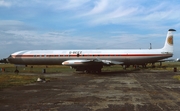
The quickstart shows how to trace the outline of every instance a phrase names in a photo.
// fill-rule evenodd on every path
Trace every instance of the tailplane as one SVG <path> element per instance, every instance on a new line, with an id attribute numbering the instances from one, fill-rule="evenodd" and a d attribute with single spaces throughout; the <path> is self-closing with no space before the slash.
<path id="1" fill-rule="evenodd" d="M 177 30 L 173 29 L 169 29 L 167 35 L 165 43 L 163 49 L 162 47 L 163 52 L 170 53 L 172 54 L 173 52 L 173 32 Z"/>

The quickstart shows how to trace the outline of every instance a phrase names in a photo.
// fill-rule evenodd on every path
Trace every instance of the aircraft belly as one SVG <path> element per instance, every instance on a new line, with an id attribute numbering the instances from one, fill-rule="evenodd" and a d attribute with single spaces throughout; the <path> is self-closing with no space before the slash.
<path id="1" fill-rule="evenodd" d="M 126 64 L 139 64 L 150 63 L 155 62 L 162 59 L 169 57 L 172 57 L 170 56 L 151 56 L 149 57 L 139 56 L 137 57 L 133 57 L 125 58 L 127 59 L 123 62 Z"/>

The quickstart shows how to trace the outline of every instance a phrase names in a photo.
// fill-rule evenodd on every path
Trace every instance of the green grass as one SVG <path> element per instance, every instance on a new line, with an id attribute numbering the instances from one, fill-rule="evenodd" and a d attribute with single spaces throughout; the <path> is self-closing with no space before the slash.
<path id="1" fill-rule="evenodd" d="M 27 84 L 31 83 L 36 82 L 38 77 L 39 77 L 42 72 L 43 69 L 46 69 L 46 73 L 57 73 L 68 72 L 66 73 L 71 72 L 75 70 L 70 70 L 69 67 L 63 66 L 54 65 L 54 66 L 34 65 L 32 68 L 31 66 L 25 67 L 18 67 L 19 73 L 17 74 L 14 72 L 16 68 L 15 65 L 11 64 L 0 64 L 0 88 L 1 89 L 14 86 L 18 86 Z M 34 76 L 32 75 L 25 75 L 27 74 L 30 73 L 38 74 Z M 4 71 L 1 70 L 2 68 L 6 70 Z M 46 78 L 46 80 L 48 80 L 51 78 Z"/>
<path id="2" fill-rule="evenodd" d="M 18 86 L 31 83 L 35 82 L 37 80 L 37 76 L 22 75 L 12 74 L 0 74 L 0 89 L 1 89 L 14 86 Z"/>
<path id="3" fill-rule="evenodd" d="M 33 65 L 33 67 L 29 66 L 25 67 L 18 67 L 19 72 L 22 73 L 42 73 L 42 70 L 45 69 L 47 73 L 54 73 L 69 72 L 73 70 L 68 69 L 70 68 L 66 66 L 54 65 L 47 66 L 43 65 Z M 11 64 L 0 64 L 0 68 L 4 68 L 5 70 L 5 72 L 0 71 L 3 73 L 14 73 L 15 69 L 16 69 L 15 65 Z"/>
<path id="4" fill-rule="evenodd" d="M 180 75 L 177 75 L 172 77 L 175 79 L 176 79 L 180 80 Z"/>

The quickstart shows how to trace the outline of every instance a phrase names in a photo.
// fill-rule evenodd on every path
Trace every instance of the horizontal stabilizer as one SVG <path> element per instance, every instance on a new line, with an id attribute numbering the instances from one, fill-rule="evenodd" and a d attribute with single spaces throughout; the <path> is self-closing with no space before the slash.
<path id="1" fill-rule="evenodd" d="M 170 29 L 167 31 L 177 31 L 174 29 Z"/>
<path id="2" fill-rule="evenodd" d="M 157 61 L 160 62 L 180 62 L 180 59 L 178 58 L 176 59 L 164 59 Z"/>

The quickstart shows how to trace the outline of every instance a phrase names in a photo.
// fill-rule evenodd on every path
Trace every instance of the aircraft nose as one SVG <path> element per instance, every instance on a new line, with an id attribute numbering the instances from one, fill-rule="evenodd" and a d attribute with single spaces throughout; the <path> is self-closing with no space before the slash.
<path id="1" fill-rule="evenodd" d="M 10 55 L 7 59 L 13 58 L 12 57 L 12 55 Z"/>

